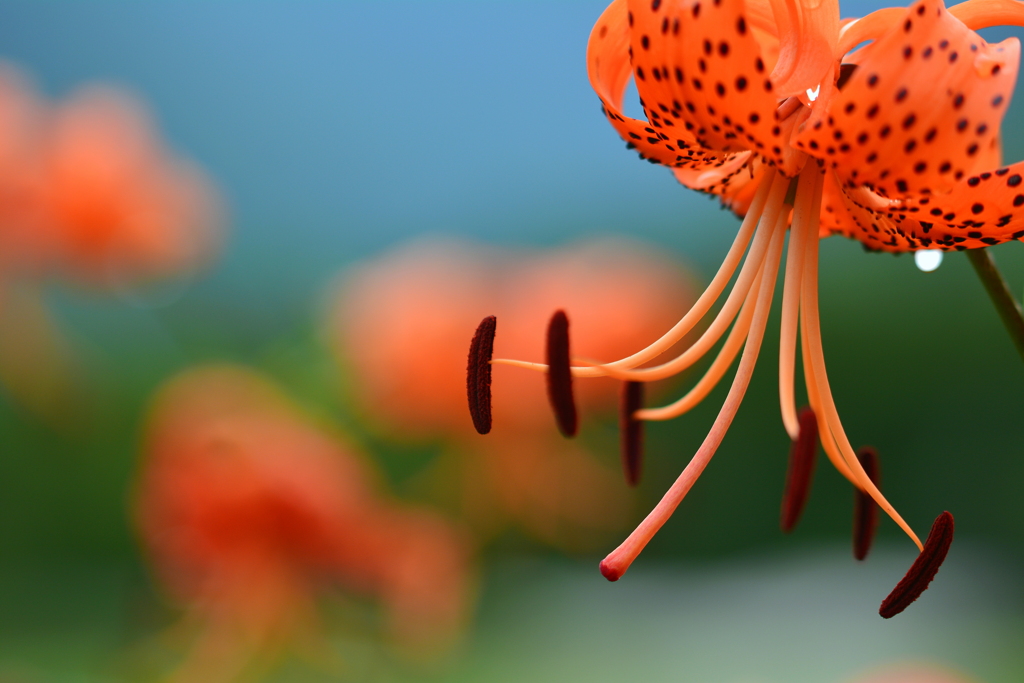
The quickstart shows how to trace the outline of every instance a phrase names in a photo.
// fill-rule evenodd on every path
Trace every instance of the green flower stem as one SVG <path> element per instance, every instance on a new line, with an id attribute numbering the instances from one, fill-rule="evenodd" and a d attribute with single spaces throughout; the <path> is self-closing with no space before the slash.
<path id="1" fill-rule="evenodd" d="M 981 248 L 965 251 L 968 257 L 994 304 L 1020 355 L 1024 360 L 1024 314 L 1020 305 L 1014 298 L 1008 286 L 987 249 Z"/>

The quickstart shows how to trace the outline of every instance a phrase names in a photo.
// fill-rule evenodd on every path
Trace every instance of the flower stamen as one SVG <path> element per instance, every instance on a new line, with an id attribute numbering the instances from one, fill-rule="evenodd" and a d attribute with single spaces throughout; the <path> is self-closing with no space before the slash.
<path id="1" fill-rule="evenodd" d="M 757 300 L 757 287 L 752 287 L 737 320 L 724 344 L 712 364 L 698 383 L 686 394 L 676 401 L 663 407 L 640 410 L 635 416 L 639 419 L 649 421 L 660 421 L 672 419 L 684 414 L 700 403 L 717 385 L 735 359 L 747 339 Z M 756 283 L 760 282 L 760 272 Z"/>
<path id="2" fill-rule="evenodd" d="M 623 469 L 626 482 L 629 486 L 635 487 L 639 483 L 643 462 L 643 450 L 644 432 L 643 421 L 636 418 L 637 411 L 641 409 L 643 404 L 644 384 L 639 382 L 625 382 L 622 386 L 620 406 L 620 419 L 621 453 Z"/>
<path id="3" fill-rule="evenodd" d="M 802 332 L 807 338 L 810 363 L 806 367 L 813 368 L 807 375 L 808 381 L 814 381 L 816 385 L 815 391 L 821 405 L 815 407 L 823 444 L 827 444 L 830 433 L 852 477 L 851 481 L 873 498 L 916 544 L 919 549 L 923 547 L 918 537 L 867 476 L 856 457 L 843 428 L 832 396 L 826 372 L 821 340 L 817 285 L 818 265 L 818 240 L 811 240 L 808 247 L 802 286 L 801 306 L 803 318 Z M 811 218 L 816 231 L 819 215 L 816 211 Z M 819 202 L 822 183 L 820 178 L 817 184 L 817 202 Z"/>
<path id="4" fill-rule="evenodd" d="M 572 387 L 572 374 L 570 368 L 569 333 L 569 321 L 564 311 L 558 309 L 552 317 L 549 324 L 546 343 L 547 367 L 547 385 L 549 400 L 554 412 L 559 429 L 566 437 L 576 436 L 578 429 L 578 417 Z"/>
<path id="5" fill-rule="evenodd" d="M 908 572 L 881 604 L 879 614 L 886 619 L 891 618 L 904 610 L 926 590 L 939 569 L 947 554 L 953 538 L 954 526 L 953 516 L 946 510 L 936 518 L 923 548 Z"/>
<path id="6" fill-rule="evenodd" d="M 677 357 L 660 365 L 639 369 L 620 369 L 618 363 L 594 366 L 590 369 L 599 370 L 604 374 L 618 379 L 649 382 L 671 377 L 690 367 L 707 353 L 721 337 L 737 315 L 748 293 L 756 290 L 756 280 L 769 248 L 770 241 L 780 228 L 784 234 L 789 212 L 785 200 L 791 181 L 779 174 L 772 183 L 772 190 L 761 218 L 747 258 L 725 303 L 709 327 L 693 345 Z M 585 359 L 576 359 L 581 363 L 589 365 L 593 362 Z"/>
<path id="7" fill-rule="evenodd" d="M 470 413 L 474 426 L 479 434 L 488 434 L 492 425 L 491 402 L 491 358 L 493 354 L 493 345 L 496 329 L 496 316 L 487 316 L 480 322 L 471 341 L 468 358 L 467 371 L 467 394 Z"/>
<path id="8" fill-rule="evenodd" d="M 711 429 L 700 447 L 686 467 L 656 506 L 622 544 L 602 561 L 600 568 L 606 579 L 613 581 L 618 580 L 651 539 L 674 512 L 710 461 L 722 441 L 738 410 L 750 381 L 761 346 L 774 292 L 785 233 L 785 217 L 782 217 L 772 232 L 765 268 L 760 284 L 756 308 L 739 366 L 726 399 Z"/>
<path id="9" fill-rule="evenodd" d="M 649 346 L 630 356 L 611 363 L 572 367 L 573 377 L 598 377 L 611 375 L 608 368 L 634 368 L 656 357 L 673 346 L 694 328 L 720 297 L 743 257 L 759 223 L 777 174 L 770 168 L 758 189 L 736 237 L 720 268 L 706 289 L 681 320 L 660 338 Z M 546 364 L 510 359 L 492 359 L 492 364 L 506 365 L 543 372 L 547 371 Z M 787 187 L 789 179 L 783 179 Z"/>
<path id="10" fill-rule="evenodd" d="M 800 287 L 807 241 L 817 241 L 817 234 L 809 234 L 808 228 L 814 212 L 818 211 L 820 202 L 815 203 L 817 178 L 810 178 L 797 186 L 792 227 L 786 261 L 780 335 L 779 383 L 780 401 L 783 423 L 791 440 L 797 440 L 799 432 L 794 389 L 796 344 L 799 317 Z M 818 173 L 816 169 L 806 167 L 802 175 Z"/>
<path id="11" fill-rule="evenodd" d="M 781 510 L 780 526 L 783 532 L 788 533 L 795 527 L 805 506 L 812 481 L 817 458 L 818 432 L 816 419 L 813 409 L 805 408 L 799 413 L 799 429 L 798 436 L 792 443 Z"/>
<path id="12" fill-rule="evenodd" d="M 878 508 L 872 498 L 857 488 L 855 494 L 853 526 L 853 552 L 855 559 L 861 561 L 866 558 L 870 550 L 878 524 Z M 877 451 L 870 447 L 864 447 L 857 452 L 858 459 L 871 481 L 878 487 L 880 479 L 880 471 Z"/>

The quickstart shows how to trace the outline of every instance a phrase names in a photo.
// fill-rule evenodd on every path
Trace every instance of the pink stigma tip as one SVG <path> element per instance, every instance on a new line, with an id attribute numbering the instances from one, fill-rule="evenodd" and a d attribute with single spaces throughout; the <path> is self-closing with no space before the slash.
<path id="1" fill-rule="evenodd" d="M 609 581 L 613 582 L 618 580 L 625 572 L 614 565 L 607 558 L 600 563 L 600 570 L 602 575 Z"/>

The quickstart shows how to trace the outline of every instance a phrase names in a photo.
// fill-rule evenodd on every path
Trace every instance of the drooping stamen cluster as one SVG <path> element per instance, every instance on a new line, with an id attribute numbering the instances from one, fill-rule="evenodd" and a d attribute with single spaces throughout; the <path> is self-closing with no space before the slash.
<path id="1" fill-rule="evenodd" d="M 601 563 L 601 572 L 610 580 L 617 580 L 676 509 L 710 461 L 733 421 L 750 381 L 760 351 L 778 277 L 787 228 L 790 235 L 783 292 L 780 356 L 780 400 L 784 425 L 794 441 L 795 449 L 783 506 L 782 527 L 788 530 L 795 525 L 808 493 L 818 439 L 836 469 L 850 481 L 865 500 L 884 509 L 921 549 L 921 542 L 879 490 L 872 475 L 851 448 L 836 411 L 824 366 L 817 299 L 819 217 L 824 174 L 820 165 L 810 160 L 793 180 L 768 167 L 725 262 L 701 297 L 674 327 L 649 346 L 628 357 L 609 363 L 570 357 L 567 315 L 560 310 L 552 317 L 548 331 L 546 364 L 498 358 L 490 362 L 546 372 L 548 391 L 560 430 L 569 437 L 577 432 L 578 419 L 572 395 L 572 379 L 605 376 L 625 380 L 622 420 L 624 472 L 631 485 L 638 478 L 641 458 L 640 422 L 670 419 L 688 412 L 710 393 L 739 355 L 739 364 L 723 406 L 702 445 L 662 499 L 627 539 Z M 663 407 L 641 408 L 640 383 L 665 379 L 692 366 L 712 349 L 731 326 L 729 333 L 703 377 L 680 399 Z M 494 328 L 493 319 L 484 319 L 470 352 L 470 403 L 475 422 L 483 404 L 472 388 L 481 384 L 484 345 L 489 350 Z M 645 365 L 680 341 L 706 316 L 735 274 L 735 281 L 722 306 L 699 338 L 679 355 L 658 365 Z M 798 339 L 810 407 L 798 415 L 794 391 L 796 353 Z M 857 514 L 869 522 L 860 525 L 865 551 L 872 527 L 865 502 Z"/>

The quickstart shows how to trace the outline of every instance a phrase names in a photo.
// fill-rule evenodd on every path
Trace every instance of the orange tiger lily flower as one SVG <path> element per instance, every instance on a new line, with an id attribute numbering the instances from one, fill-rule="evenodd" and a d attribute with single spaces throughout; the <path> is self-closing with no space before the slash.
<path id="1" fill-rule="evenodd" d="M 790 233 L 784 280 L 779 371 L 782 422 L 796 445 L 801 437 L 794 384 L 798 340 L 810 405 L 824 451 L 839 472 L 877 503 L 923 551 L 914 578 L 882 613 L 891 617 L 925 588 L 952 538 L 952 516 L 942 514 L 924 545 L 865 472 L 843 428 L 830 389 L 824 362 L 818 312 L 818 241 L 834 233 L 860 240 L 868 249 L 895 252 L 982 247 L 1024 237 L 1024 163 L 1000 167 L 999 127 L 1017 76 L 1020 47 L 1016 38 L 990 45 L 973 30 L 996 24 L 1024 24 L 1024 3 L 1007 0 L 972 0 L 947 10 L 941 0 L 919 0 L 906 9 L 886 8 L 860 19 L 840 21 L 838 0 L 614 0 L 594 26 L 586 52 L 590 81 L 612 126 L 643 159 L 669 167 L 684 186 L 714 195 L 744 219 L 737 238 L 707 290 L 676 325 L 650 346 L 610 364 L 574 359 L 572 378 L 607 376 L 646 383 L 672 376 L 695 364 L 733 326 L 714 363 L 692 391 L 674 404 L 635 411 L 636 420 L 665 420 L 682 414 L 701 401 L 740 355 L 733 385 L 705 441 L 661 501 L 626 541 L 601 563 L 606 578 L 617 580 L 681 502 L 717 450 L 740 405 L 759 353 L 779 272 L 787 229 Z M 692 330 L 718 300 L 737 271 L 736 281 L 720 310 L 697 342 L 674 359 L 644 368 Z M 626 117 L 622 103 L 629 79 L 634 79 L 647 121 Z M 547 371 L 549 365 L 498 358 L 491 362 Z"/>

